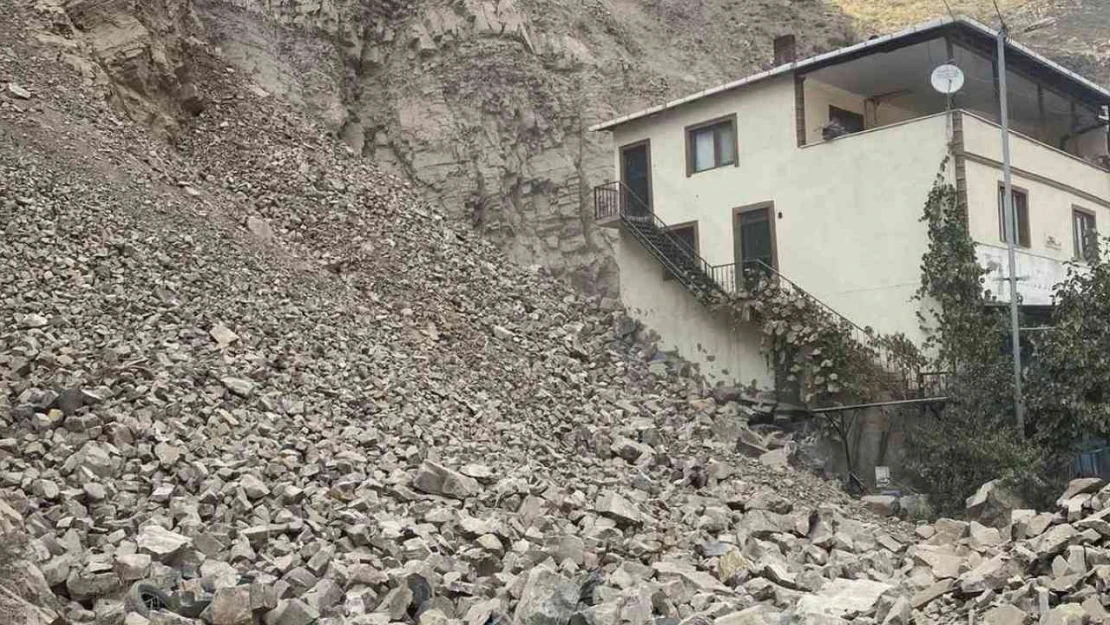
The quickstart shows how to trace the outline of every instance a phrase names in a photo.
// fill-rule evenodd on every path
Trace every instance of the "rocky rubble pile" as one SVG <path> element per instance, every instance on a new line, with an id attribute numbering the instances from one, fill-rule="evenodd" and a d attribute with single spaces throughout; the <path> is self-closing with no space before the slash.
<path id="1" fill-rule="evenodd" d="M 906 530 L 896 522 L 876 519 L 828 483 L 789 469 L 785 440 L 749 434 L 737 444 L 745 412 L 736 393 L 709 394 L 688 366 L 658 353 L 611 301 L 581 299 L 540 270 L 521 269 L 426 205 L 403 182 L 382 173 L 277 101 L 240 88 L 235 74 L 212 59 L 197 59 L 214 101 L 167 146 L 120 118 L 20 27 L 26 8 L 0 0 L 0 82 L 18 86 L 0 93 L 0 443 L 0 612 L 19 623 L 179 623 L 305 625 L 311 622 L 446 625 L 516 622 L 537 625 L 647 625 L 727 619 L 733 625 L 791 614 L 820 619 L 872 609 L 891 585 Z"/>
<path id="2" fill-rule="evenodd" d="M 1106 608 L 1110 594 L 1110 487 L 1097 477 L 1073 480 L 1057 502 L 1057 513 L 1023 509 L 1005 510 L 1001 504 L 1008 500 L 998 482 L 987 483 L 967 501 L 970 514 L 992 524 L 944 519 L 915 529 L 920 541 L 907 551 L 906 568 L 912 567 L 907 585 L 916 591 L 910 603 L 929 622 L 979 622 L 997 625 L 1032 622 L 1055 624 L 1110 623 L 1110 612 Z"/>

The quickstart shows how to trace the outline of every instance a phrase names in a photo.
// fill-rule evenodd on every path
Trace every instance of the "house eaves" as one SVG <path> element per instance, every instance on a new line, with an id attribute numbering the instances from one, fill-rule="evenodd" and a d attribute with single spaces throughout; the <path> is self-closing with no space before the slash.
<path id="1" fill-rule="evenodd" d="M 924 39 L 934 32 L 950 26 L 965 28 L 982 38 L 996 39 L 996 31 L 972 19 L 960 16 L 956 18 L 940 18 L 925 22 L 895 33 L 873 38 L 857 44 L 786 64 L 728 83 L 711 88 L 605 122 L 589 127 L 590 131 L 604 131 L 716 95 L 736 90 L 774 77 L 804 70 L 813 70 L 826 66 L 833 65 L 878 52 L 884 48 L 899 47 Z M 1070 84 L 1087 99 L 1103 104 L 1110 104 L 1110 91 L 1022 45 L 1010 39 L 1007 45 L 1008 50 L 1016 53 L 1041 69 Z"/>

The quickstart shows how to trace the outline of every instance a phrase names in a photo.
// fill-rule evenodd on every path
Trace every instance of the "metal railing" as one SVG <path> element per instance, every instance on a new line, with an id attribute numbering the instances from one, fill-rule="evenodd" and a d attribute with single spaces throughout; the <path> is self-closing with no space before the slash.
<path id="1" fill-rule="evenodd" d="M 948 373 L 944 372 L 922 371 L 919 366 L 898 355 L 896 351 L 880 343 L 877 333 L 871 327 L 862 327 L 801 287 L 771 266 L 759 260 L 745 261 L 741 274 L 753 289 L 759 288 L 756 280 L 769 278 L 779 287 L 795 292 L 814 304 L 848 331 L 850 339 L 872 352 L 872 359 L 884 375 L 878 381 L 886 390 L 905 399 L 910 395 L 943 395 L 947 388 Z"/>
<path id="2" fill-rule="evenodd" d="M 594 187 L 595 217 L 600 220 L 619 216 L 620 220 L 630 226 L 632 232 L 676 278 L 688 286 L 699 289 L 707 287 L 717 291 L 727 292 L 719 281 L 713 277 L 714 266 L 704 259 L 687 242 L 673 234 L 669 226 L 655 215 L 648 204 L 626 185 L 618 180 Z M 656 236 L 681 255 L 676 259 L 668 250 L 662 249 L 655 243 Z"/>
<path id="3" fill-rule="evenodd" d="M 628 226 L 635 237 L 653 253 L 664 266 L 690 289 L 700 292 L 706 287 L 725 295 L 745 297 L 769 282 L 780 288 L 797 293 L 812 303 L 847 330 L 851 339 L 873 353 L 873 359 L 884 375 L 880 382 L 885 389 L 902 399 L 909 393 L 919 394 L 946 387 L 946 373 L 924 372 L 909 363 L 893 350 L 879 343 L 876 333 L 870 328 L 862 327 L 843 315 L 762 260 L 750 260 L 740 263 L 710 264 L 687 243 L 670 233 L 669 226 L 658 218 L 647 203 L 619 180 L 594 187 L 595 217 L 600 220 L 617 217 Z M 667 250 L 659 249 L 651 235 L 660 237 L 685 258 L 675 259 Z M 696 276 L 687 275 L 692 271 L 702 275 Z"/>

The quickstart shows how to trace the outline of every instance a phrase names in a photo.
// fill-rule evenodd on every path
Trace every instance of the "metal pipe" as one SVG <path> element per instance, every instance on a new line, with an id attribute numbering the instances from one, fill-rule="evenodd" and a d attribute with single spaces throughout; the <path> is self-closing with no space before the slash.
<path id="1" fill-rule="evenodd" d="M 1011 157 L 1010 148 L 1006 59 L 1006 46 L 1007 28 L 1003 23 L 997 34 L 997 51 L 1004 186 L 1004 206 L 1008 225 L 1007 242 L 1010 287 L 1010 306 L 1014 387 L 1014 407 L 1019 435 L 1024 436 L 1025 417 L 1024 410 L 1020 340 L 1018 291 L 1018 278 L 1016 270 L 1016 240 L 1018 235 L 1016 210 L 1013 202 Z"/>

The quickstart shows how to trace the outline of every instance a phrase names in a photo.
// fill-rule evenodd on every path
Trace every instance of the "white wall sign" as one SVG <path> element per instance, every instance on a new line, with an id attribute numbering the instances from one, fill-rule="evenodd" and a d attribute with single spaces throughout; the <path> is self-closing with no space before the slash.
<path id="1" fill-rule="evenodd" d="M 1018 292 L 1024 305 L 1051 305 L 1054 286 L 1066 279 L 1067 265 L 1062 261 L 1019 251 L 1016 255 L 1017 274 L 1019 278 Z M 976 243 L 978 262 L 989 270 L 985 278 L 985 287 L 1002 302 L 1009 302 L 1008 262 L 1007 251 L 1005 247 Z"/>

